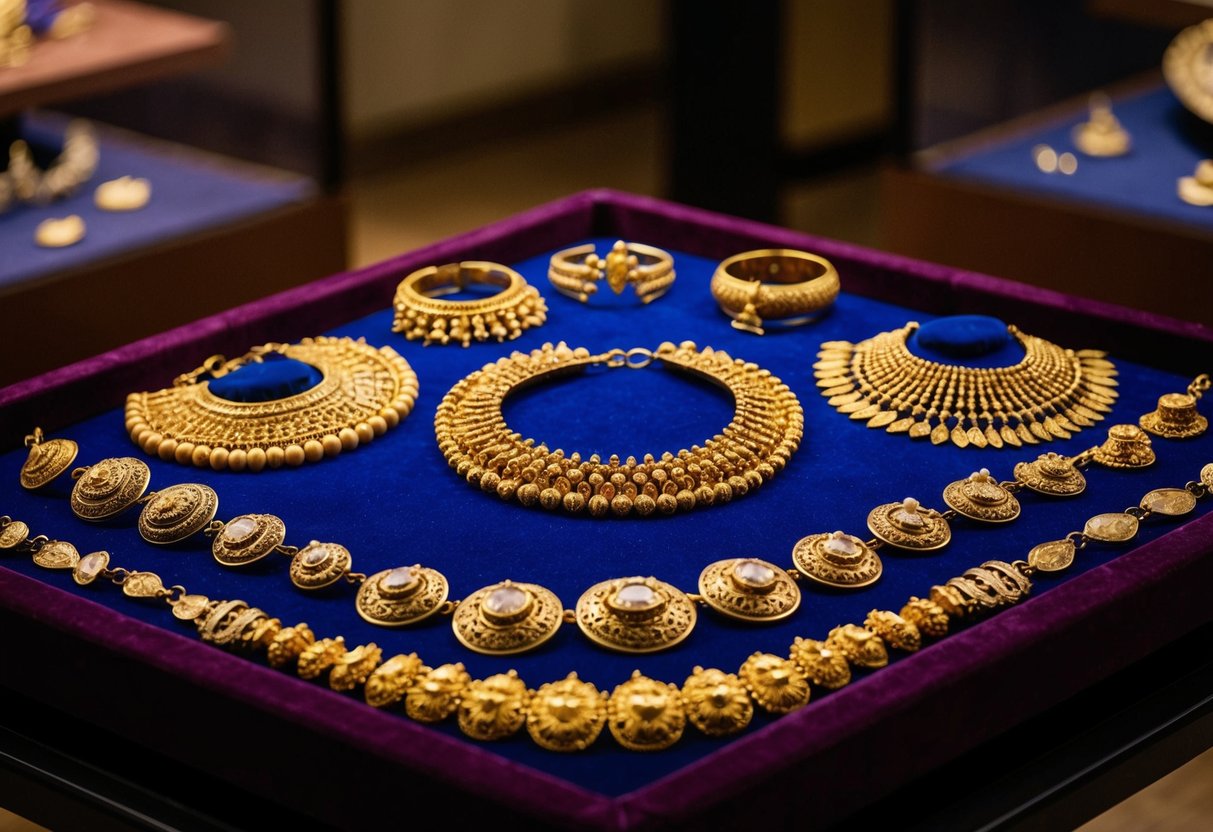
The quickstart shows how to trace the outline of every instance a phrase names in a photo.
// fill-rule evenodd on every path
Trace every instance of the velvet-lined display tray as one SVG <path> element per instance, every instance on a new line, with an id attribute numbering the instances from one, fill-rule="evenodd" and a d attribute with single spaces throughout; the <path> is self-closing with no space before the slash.
<path id="1" fill-rule="evenodd" d="M 650 573 L 690 591 L 702 566 L 720 558 L 751 555 L 789 566 L 792 543 L 805 534 L 839 528 L 861 535 L 870 507 L 909 495 L 939 507 L 942 486 L 982 466 L 1005 478 L 1014 463 L 1047 449 L 1074 453 L 1103 439 L 1102 426 L 1043 448 L 999 451 L 937 447 L 868 429 L 834 412 L 817 392 L 811 366 L 822 340 L 861 339 L 912 320 L 960 312 L 991 313 L 1066 346 L 1108 349 L 1121 367 L 1121 397 L 1108 423 L 1132 421 L 1213 361 L 1213 336 L 1198 327 L 652 200 L 591 191 L 358 272 L 329 278 L 0 391 L 0 431 L 9 448 L 35 424 L 81 442 L 81 460 L 139 453 L 125 436 L 119 406 L 127 391 L 159 388 L 212 353 L 240 354 L 253 344 L 331 331 L 396 348 L 418 372 L 422 391 L 410 419 L 368 446 L 312 466 L 256 474 L 213 473 L 151 460 L 154 485 L 201 480 L 219 491 L 221 517 L 262 510 L 285 518 L 290 542 L 324 539 L 347 545 L 362 572 L 420 561 L 444 571 L 457 598 L 503 577 L 545 584 L 569 606 L 594 581 Z M 610 829 L 660 824 L 728 827 L 762 797 L 779 796 L 765 811 L 790 818 L 810 808 L 821 821 L 845 814 L 1026 719 L 1210 619 L 1193 586 L 1211 586 L 1208 501 L 1186 523 L 1149 523 L 1131 550 L 1091 546 L 1065 578 L 1040 578 L 1031 599 L 827 694 L 819 689 L 808 707 L 783 718 L 760 717 L 739 737 L 712 741 L 691 731 L 672 749 L 647 756 L 624 751 L 605 735 L 588 753 L 564 756 L 538 750 L 524 734 L 493 744 L 471 743 L 450 724 L 430 728 L 202 644 L 160 609 L 73 584 L 12 557 L 0 573 L 0 603 L 21 664 L 38 672 L 5 675 L 5 685 L 116 729 L 167 754 L 330 822 L 352 825 L 392 814 L 388 801 L 357 800 L 387 782 L 404 795 L 442 800 L 455 819 L 483 819 L 505 810 L 537 823 Z M 433 440 L 433 409 L 454 380 L 502 354 L 559 339 L 597 351 L 688 339 L 766 366 L 794 389 L 805 409 L 806 437 L 785 471 L 757 492 L 732 503 L 669 518 L 592 520 L 523 509 L 471 488 L 447 468 Z M 28 495 L 15 486 L 23 451 L 0 457 L 6 512 L 85 549 L 106 548 L 121 562 L 214 597 L 241 597 L 290 623 L 304 619 L 319 633 L 378 643 L 389 654 L 416 650 L 430 665 L 462 660 L 477 678 L 513 667 L 532 688 L 572 671 L 608 690 L 636 669 L 679 684 L 696 664 L 734 670 L 755 649 L 784 654 L 795 635 L 817 637 L 876 608 L 892 609 L 986 558 L 1021 558 L 1032 545 L 1081 527 L 1087 516 L 1132 505 L 1150 488 L 1182 485 L 1213 457 L 1209 436 L 1186 443 L 1156 441 L 1160 462 L 1141 472 L 1091 471 L 1088 492 L 1069 502 L 1024 496 L 1024 517 L 1005 529 L 956 524 L 953 543 L 938 556 L 885 555 L 885 576 L 872 589 L 850 595 L 805 587 L 802 609 L 786 623 L 761 627 L 731 624 L 705 611 L 689 640 L 653 657 L 619 656 L 591 646 L 569 625 L 536 654 L 493 660 L 461 649 L 443 620 L 400 632 L 372 628 L 355 616 L 349 592 L 309 598 L 290 588 L 280 563 L 246 574 L 219 569 L 202 540 L 161 550 L 140 542 L 131 517 L 98 528 L 71 518 L 62 484 Z M 729 404 L 709 389 L 650 369 L 606 373 L 531 392 L 506 409 L 513 428 L 570 450 L 626 454 L 679 448 L 709 436 L 729 419 Z M 547 297 L 550 320 L 512 343 L 426 349 L 389 331 L 395 283 L 415 268 L 458 259 L 487 259 L 512 264 Z M 706 289 L 715 262 L 739 251 L 773 245 L 809 249 L 833 260 L 845 290 L 831 314 L 809 327 L 759 338 L 732 330 Z M 549 253 L 587 239 L 606 245 L 618 238 L 660 246 L 673 252 L 679 277 L 669 295 L 647 307 L 589 308 L 552 292 L 544 277 Z M 253 768 L 228 753 L 235 745 L 262 762 Z M 88 678 L 89 697 L 78 697 L 66 682 Z M 847 786 L 862 771 L 866 789 Z M 155 726 L 141 717 L 154 706 Z"/>

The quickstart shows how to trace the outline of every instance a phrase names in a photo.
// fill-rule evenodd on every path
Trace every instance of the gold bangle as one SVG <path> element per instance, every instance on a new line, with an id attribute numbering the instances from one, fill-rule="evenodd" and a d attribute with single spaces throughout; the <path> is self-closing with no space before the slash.
<path id="1" fill-rule="evenodd" d="M 621 294 L 626 286 L 632 285 L 638 298 L 646 304 L 665 294 L 675 280 L 672 255 L 662 249 L 620 240 L 615 243 L 605 258 L 597 256 L 593 243 L 562 250 L 551 257 L 548 277 L 554 288 L 561 293 L 584 303 L 598 290 L 598 281 L 605 280 L 615 294 Z"/>
<path id="2" fill-rule="evenodd" d="M 547 308 L 544 299 L 519 273 L 501 264 L 482 261 L 464 261 L 420 269 L 407 276 L 398 286 L 394 301 L 395 313 L 391 331 L 403 333 L 408 340 L 422 340 L 426 346 L 432 343 L 447 344 L 454 341 L 467 348 L 472 340 L 485 341 L 491 337 L 498 342 L 515 339 L 526 329 L 545 323 Z M 441 297 L 478 284 L 498 286 L 500 291 L 484 299 L 450 301 Z"/>
<path id="3" fill-rule="evenodd" d="M 766 249 L 745 252 L 721 261 L 711 280 L 711 292 L 723 311 L 733 318 L 732 326 L 739 330 L 761 335 L 765 332 L 764 327 L 773 325 L 787 327 L 802 325 L 813 320 L 836 300 L 840 287 L 839 276 L 834 266 L 825 258 L 806 252 L 788 249 Z"/>
<path id="4" fill-rule="evenodd" d="M 572 349 L 562 342 L 526 353 L 516 352 L 465 377 L 452 387 L 438 407 L 434 421 L 437 441 L 451 468 L 473 486 L 520 504 L 576 513 L 586 510 L 593 517 L 664 514 L 727 502 L 759 487 L 782 470 L 803 439 L 803 411 L 795 394 L 769 371 L 708 347 L 700 350 L 689 340 L 679 346 L 666 342 L 655 351 L 637 348 L 594 355 L 584 348 Z M 569 455 L 511 431 L 502 414 L 502 403 L 513 391 L 545 377 L 581 372 L 595 366 L 641 369 L 656 360 L 668 368 L 704 378 L 732 392 L 738 409 L 732 421 L 717 435 L 688 450 L 621 460 L 612 454 L 605 462 L 597 453 L 584 460 L 578 452 Z"/>
<path id="5" fill-rule="evenodd" d="M 352 338 L 320 336 L 293 344 L 267 343 L 232 361 L 214 355 L 200 367 L 175 379 L 172 387 L 153 392 L 131 393 L 126 400 L 125 425 L 133 441 L 149 455 L 158 455 L 161 459 L 204 468 L 257 471 L 318 461 L 366 444 L 396 425 L 411 412 L 418 392 L 418 379 L 409 364 L 390 347 L 377 348 Z M 280 354 L 318 369 L 322 379 L 311 388 L 276 400 L 243 402 L 221 398 L 210 390 L 209 380 L 220 378 L 246 364 L 260 362 L 269 354 Z"/>

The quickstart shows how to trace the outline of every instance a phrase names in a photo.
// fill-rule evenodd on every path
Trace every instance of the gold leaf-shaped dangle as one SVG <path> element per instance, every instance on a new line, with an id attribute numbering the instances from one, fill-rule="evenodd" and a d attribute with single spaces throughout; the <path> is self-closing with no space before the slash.
<path id="1" fill-rule="evenodd" d="M 890 424 L 885 430 L 889 433 L 899 433 L 908 432 L 911 428 L 915 421 L 915 417 L 905 417 Z"/>
<path id="2" fill-rule="evenodd" d="M 968 443 L 979 448 L 985 448 L 988 444 L 985 435 L 982 430 L 974 426 L 969 428 L 967 432 Z"/>
<path id="3" fill-rule="evenodd" d="M 932 444 L 939 445 L 947 441 L 949 437 L 949 432 L 945 423 L 941 423 L 931 430 L 930 437 Z"/>
<path id="4" fill-rule="evenodd" d="M 969 443 L 969 439 L 966 431 L 959 425 L 959 424 L 951 430 L 950 437 L 953 444 L 962 449 L 968 447 Z"/>

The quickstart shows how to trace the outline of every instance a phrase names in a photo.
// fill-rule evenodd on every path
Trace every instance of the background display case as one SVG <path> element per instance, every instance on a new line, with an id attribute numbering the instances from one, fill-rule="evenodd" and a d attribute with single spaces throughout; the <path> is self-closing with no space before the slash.
<path id="1" fill-rule="evenodd" d="M 345 266 L 345 224 L 343 203 L 310 177 L 206 152 L 180 142 L 163 141 L 96 123 L 101 155 L 98 171 L 74 195 L 47 205 L 15 204 L 0 216 L 0 290 L 15 338 L 36 338 L 47 324 L 80 337 L 49 339 L 36 355 L 0 366 L 0 383 L 12 382 L 225 308 L 339 270 Z M 222 63 L 231 45 L 231 30 L 224 24 L 140 3 L 98 0 L 93 26 L 66 39 L 36 41 L 25 64 L 0 70 L 0 136 L 26 139 L 42 163 L 59 153 L 68 116 L 34 108 L 77 105 L 81 100 L 149 86 Z M 133 213 L 104 212 L 93 207 L 93 191 L 101 182 L 124 175 L 149 178 L 153 195 L 148 206 Z M 83 216 L 88 230 L 82 241 L 63 249 L 39 248 L 33 241 L 34 230 L 41 221 L 73 214 Z M 115 296 L 128 302 L 112 305 Z"/>
<path id="2" fill-rule="evenodd" d="M 367 573 L 400 562 L 433 561 L 463 594 L 504 577 L 548 584 L 568 605 L 590 582 L 627 574 L 655 574 L 688 590 L 707 561 L 746 554 L 785 564 L 792 544 L 804 534 L 841 528 L 858 532 L 870 506 L 915 493 L 932 505 L 944 485 L 983 465 L 1001 472 L 1045 449 L 1074 454 L 1103 438 L 1100 426 L 1041 449 L 978 451 L 910 442 L 843 418 L 818 395 L 810 367 L 822 340 L 863 338 L 912 320 L 957 313 L 990 313 L 1065 346 L 1109 349 L 1120 368 L 1121 397 L 1108 423 L 1132 420 L 1213 363 L 1213 337 L 1201 326 L 652 200 L 601 191 L 581 194 L 362 270 L 333 277 L 213 316 L 0 391 L 4 511 L 45 532 L 217 597 L 243 597 L 287 621 L 306 620 L 320 633 L 379 643 L 388 654 L 416 649 L 429 664 L 463 660 L 478 678 L 513 666 L 532 687 L 574 670 L 608 690 L 635 669 L 677 683 L 697 664 L 733 669 L 755 649 L 784 654 L 794 635 L 822 638 L 833 626 L 890 607 L 989 558 L 1021 558 L 1030 546 L 1080 527 L 1088 516 L 1133 504 L 1150 488 L 1181 485 L 1213 458 L 1213 438 L 1155 443 L 1160 463 L 1140 472 L 1091 471 L 1091 488 L 1073 503 L 1024 498 L 1024 518 L 1005 530 L 956 526 L 954 543 L 936 558 L 886 554 L 885 578 L 869 591 L 848 596 L 805 588 L 804 609 L 786 624 L 760 628 L 731 625 L 704 612 L 696 632 L 674 651 L 649 657 L 613 655 L 590 646 L 567 626 L 548 649 L 507 660 L 477 657 L 458 647 L 445 623 L 392 633 L 358 622 L 348 593 L 306 599 L 290 588 L 280 567 L 239 574 L 218 569 L 203 542 L 162 550 L 140 543 L 130 519 L 89 528 L 70 517 L 61 485 L 37 495 L 19 492 L 15 476 L 25 453 L 13 446 L 35 425 L 82 442 L 82 460 L 135 453 L 117 409 L 129 391 L 157 389 L 213 353 L 239 355 L 255 344 L 332 332 L 395 347 L 418 371 L 422 392 L 412 416 L 372 445 L 310 467 L 251 475 L 201 471 L 152 460 L 154 483 L 206 481 L 220 493 L 222 518 L 247 510 L 279 513 L 292 534 L 341 541 Z M 1177 524 L 1150 523 L 1135 547 L 1085 550 L 1076 570 L 1056 582 L 1041 578 L 1031 598 L 829 694 L 817 689 L 808 707 L 779 719 L 763 717 L 738 737 L 714 741 L 690 733 L 670 751 L 636 756 L 603 739 L 584 756 L 540 753 L 524 735 L 494 744 L 472 744 L 452 725 L 424 726 L 199 642 L 161 610 L 72 584 L 19 558 L 5 558 L 0 576 L 0 617 L 11 651 L 2 685 L 15 702 L 36 702 L 41 722 L 88 728 L 167 762 L 164 771 L 205 772 L 192 794 L 220 788 L 239 806 L 346 827 L 399 818 L 400 806 L 425 800 L 453 824 L 519 818 L 538 828 L 737 828 L 746 824 L 837 823 L 912 790 L 948 794 L 953 809 L 1007 772 L 983 766 L 1021 763 L 1045 748 L 1007 749 L 1006 731 L 1042 741 L 1041 719 L 1071 718 L 1067 739 L 1110 711 L 1065 709 L 1127 669 L 1153 661 L 1154 694 L 1187 679 L 1199 687 L 1209 666 L 1199 657 L 1178 668 L 1173 649 L 1208 643 L 1210 612 L 1197 588 L 1213 586 L 1208 500 Z M 797 392 L 806 413 L 806 440 L 785 471 L 753 495 L 681 517 L 598 521 L 523 509 L 470 487 L 448 470 L 433 441 L 432 413 L 452 382 L 500 355 L 558 339 L 599 350 L 687 338 L 770 368 Z M 639 435 L 655 449 L 709 434 L 728 418 L 728 405 L 696 385 L 679 386 L 659 372 L 629 373 L 521 398 L 507 415 L 523 433 L 627 454 Z M 422 266 L 481 258 L 513 265 L 549 299 L 549 322 L 508 343 L 428 349 L 390 332 L 392 292 L 401 278 Z M 796 247 L 829 257 L 842 275 L 843 293 L 831 314 L 810 327 L 758 338 L 731 329 L 706 288 L 716 262 L 741 250 Z M 590 308 L 550 291 L 544 277 L 551 252 L 588 239 L 602 245 L 619 238 L 667 248 L 679 275 L 669 295 L 644 308 Z M 606 383 L 653 407 L 630 415 L 593 408 Z M 1208 702 L 1184 712 L 1199 723 Z M 967 777 L 947 764 L 972 760 Z M 1201 748 L 1173 750 L 1172 762 Z"/>

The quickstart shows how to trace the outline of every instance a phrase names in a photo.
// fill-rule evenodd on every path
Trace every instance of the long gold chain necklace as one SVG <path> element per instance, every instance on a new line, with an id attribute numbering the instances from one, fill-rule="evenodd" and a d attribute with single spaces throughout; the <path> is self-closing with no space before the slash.
<path id="1" fill-rule="evenodd" d="M 918 650 L 924 639 L 946 636 L 950 620 L 970 618 L 1018 603 L 1030 594 L 1034 576 L 1066 570 L 1089 542 L 1124 543 L 1136 538 L 1142 521 L 1155 516 L 1177 517 L 1192 513 L 1198 501 L 1213 492 L 1213 462 L 1203 467 L 1198 481 L 1148 492 L 1136 507 L 1090 517 L 1080 531 L 1034 546 L 1026 560 L 985 562 L 931 589 L 925 598 L 912 596 L 899 613 L 872 610 L 861 625 L 849 624 L 834 628 L 823 641 L 796 637 L 787 657 L 759 652 L 750 656 L 735 673 L 697 667 L 681 686 L 648 678 L 637 671 L 608 695 L 573 673 L 531 691 L 514 670 L 475 681 L 460 663 L 429 668 L 417 654 L 397 654 L 384 661 L 382 649 L 372 643 L 349 648 L 342 637 L 318 638 L 305 623 L 289 626 L 241 600 L 213 600 L 176 585 L 167 587 L 157 573 L 112 567 L 107 551 L 81 556 L 71 543 L 31 534 L 25 522 L 0 516 L 0 553 L 26 551 L 41 568 L 70 570 L 76 584 L 89 585 L 104 579 L 120 587 L 126 597 L 165 601 L 178 620 L 193 623 L 203 641 L 226 649 L 265 654 L 270 666 L 292 669 L 305 680 L 325 676 L 332 690 L 347 691 L 362 687 L 367 704 L 385 709 L 403 701 L 405 714 L 420 722 L 437 722 L 454 715 L 466 736 L 481 741 L 500 740 L 525 728 L 534 741 L 545 749 L 566 752 L 588 749 L 606 727 L 622 747 L 633 750 L 661 750 L 679 741 L 688 722 L 709 737 L 739 733 L 750 723 L 755 706 L 779 715 L 808 704 L 812 684 L 831 691 L 850 682 L 852 668 L 879 668 L 888 663 L 887 646 L 909 653 Z"/>
<path id="2" fill-rule="evenodd" d="M 917 438 L 929 437 L 935 445 L 950 441 L 958 447 L 1014 447 L 1065 438 L 1103 419 L 1117 398 L 1116 369 L 1103 352 L 1092 350 L 1071 351 L 1009 325 L 1008 332 L 1024 347 L 1024 358 L 1012 367 L 981 368 L 939 363 L 916 356 L 907 348 L 907 340 L 919 326 L 912 321 L 902 328 L 879 334 L 862 342 L 832 341 L 823 343 L 814 367 L 818 387 L 833 408 L 868 426 Z"/>

